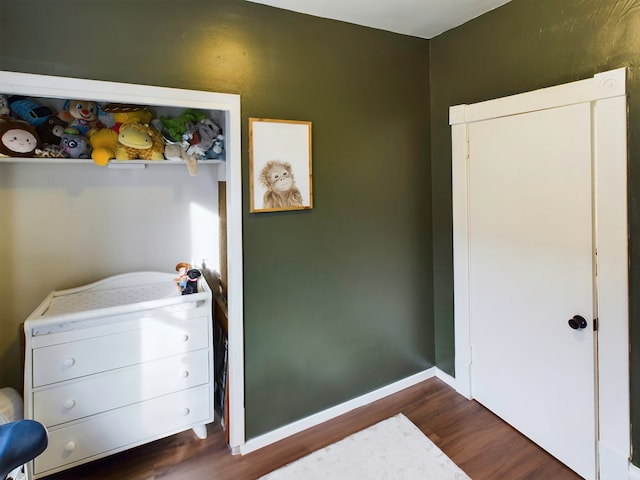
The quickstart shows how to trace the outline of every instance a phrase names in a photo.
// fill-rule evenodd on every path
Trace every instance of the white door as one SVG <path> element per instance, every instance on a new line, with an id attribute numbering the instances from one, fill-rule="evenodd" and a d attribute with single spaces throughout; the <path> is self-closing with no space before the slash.
<path id="1" fill-rule="evenodd" d="M 595 299 L 592 185 L 592 123 L 590 102 L 476 122 L 469 125 L 469 270 L 471 357 L 471 388 L 472 396 L 588 480 L 596 478 L 596 407 L 594 337 L 593 319 L 597 317 Z"/>
<path id="2" fill-rule="evenodd" d="M 453 246 L 455 336 L 455 386 L 461 394 L 481 401 L 587 479 L 614 480 L 628 478 L 630 452 L 629 338 L 628 334 L 627 133 L 626 70 L 619 69 L 597 74 L 587 79 L 479 103 L 451 106 Z M 583 329 L 574 315 L 584 317 L 586 325 Z M 597 339 L 592 321 L 598 316 Z"/>

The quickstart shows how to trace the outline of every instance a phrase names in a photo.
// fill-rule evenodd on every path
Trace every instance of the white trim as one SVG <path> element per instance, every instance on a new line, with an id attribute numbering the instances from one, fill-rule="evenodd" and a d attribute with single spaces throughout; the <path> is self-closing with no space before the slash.
<path id="1" fill-rule="evenodd" d="M 452 188 L 453 196 L 452 201 L 454 268 L 454 306 L 455 376 L 457 380 L 458 392 L 467 398 L 471 399 L 471 359 L 470 314 L 469 296 L 456 294 L 455 292 L 469 292 L 469 261 L 468 254 L 469 226 L 468 221 L 469 217 L 468 198 L 468 172 L 467 168 L 468 150 L 468 133 L 466 125 L 452 125 Z M 458 318 L 467 320 L 458 322 Z"/>
<path id="2" fill-rule="evenodd" d="M 92 80 L 0 71 L 0 92 L 48 98 L 82 98 L 102 102 L 113 102 L 225 111 L 229 113 L 225 130 L 225 139 L 228 157 L 225 164 L 219 164 L 219 176 L 223 176 L 227 183 L 227 254 L 228 272 L 229 358 L 229 386 L 230 410 L 229 414 L 230 446 L 234 448 L 245 442 L 244 392 L 243 284 L 241 148 L 241 112 L 239 95 Z"/>
<path id="3" fill-rule="evenodd" d="M 436 368 L 436 377 L 455 390 L 459 393 L 459 389 L 457 379 L 446 373 L 438 368 Z"/>
<path id="4" fill-rule="evenodd" d="M 240 99 L 238 95 L 164 87 L 75 78 L 1 71 L 2 92 L 39 97 L 64 99 L 73 98 L 82 98 L 100 102 L 111 102 L 206 109 L 213 110 L 229 111 L 236 99 Z M 71 91 L 74 96 L 70 96 Z"/>
<path id="5" fill-rule="evenodd" d="M 551 108 L 561 105 L 568 105 L 595 101 L 613 97 L 626 95 L 626 68 L 621 68 L 594 75 L 593 79 L 588 79 L 514 95 L 467 105 L 458 105 L 450 107 L 450 125 L 464 124 L 484 120 Z M 515 110 L 513 100 L 517 100 L 518 105 Z"/>
<path id="6" fill-rule="evenodd" d="M 242 193 L 241 154 L 241 119 L 240 96 L 234 96 L 229 101 L 229 125 L 226 131 L 230 132 L 227 163 L 228 167 L 225 173 L 227 185 L 227 238 L 228 328 L 228 342 L 229 390 L 227 394 L 229 398 L 229 445 L 232 450 L 245 443 L 244 339 L 243 286 L 243 262 Z"/>
<path id="7" fill-rule="evenodd" d="M 467 123 L 575 103 L 592 102 L 594 114 L 595 196 L 595 227 L 598 249 L 598 288 L 599 328 L 598 337 L 599 407 L 599 460 L 601 464 L 601 480 L 621 479 L 620 472 L 627 471 L 631 449 L 630 430 L 629 380 L 627 201 L 626 88 L 626 69 L 622 68 L 596 75 L 591 79 L 470 105 L 457 105 L 450 108 L 450 123 L 452 127 L 452 170 L 454 270 L 455 362 L 458 392 L 470 397 L 471 359 L 468 270 L 468 160 Z M 615 121 L 606 123 L 597 121 L 605 113 L 615 115 Z"/>
<path id="8" fill-rule="evenodd" d="M 237 450 L 231 453 L 246 454 L 265 447 L 276 442 L 307 429 L 318 425 L 360 407 L 364 406 L 434 377 L 439 376 L 437 367 L 433 367 L 356 398 L 350 400 L 279 428 L 255 438 L 249 440 Z"/>
<path id="9" fill-rule="evenodd" d="M 599 456 L 598 460 L 599 474 L 599 479 L 608 480 L 624 479 L 628 475 L 630 475 L 630 470 L 633 465 L 631 464 L 629 456 L 626 456 L 625 453 L 618 451 L 601 440 L 598 445 L 598 452 Z"/>
<path id="10" fill-rule="evenodd" d="M 628 300 L 627 190 L 626 97 L 595 101 L 595 137 L 600 141 L 595 144 L 597 241 L 598 257 L 598 364 L 599 380 L 598 384 L 600 456 L 600 474 L 602 479 L 617 479 L 627 469 L 631 450 L 629 372 Z M 598 122 L 599 115 L 606 115 L 607 122 Z"/>

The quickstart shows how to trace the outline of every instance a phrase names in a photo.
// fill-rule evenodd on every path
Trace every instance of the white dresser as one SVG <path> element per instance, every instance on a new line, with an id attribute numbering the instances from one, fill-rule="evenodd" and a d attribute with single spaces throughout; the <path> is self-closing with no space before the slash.
<path id="1" fill-rule="evenodd" d="M 197 294 L 181 295 L 174 281 L 175 273 L 137 272 L 115 276 L 78 288 L 52 292 L 25 321 L 25 417 L 41 421 L 49 430 L 49 446 L 30 466 L 30 472 L 36 478 L 56 472 L 191 428 L 201 438 L 206 437 L 206 424 L 213 421 L 213 383 L 212 294 L 207 282 L 200 276 Z"/>

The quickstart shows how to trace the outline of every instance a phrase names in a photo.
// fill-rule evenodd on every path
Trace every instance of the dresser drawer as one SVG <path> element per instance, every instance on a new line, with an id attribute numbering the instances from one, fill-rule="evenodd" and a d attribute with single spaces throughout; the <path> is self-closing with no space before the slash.
<path id="1" fill-rule="evenodd" d="M 150 320 L 146 322 L 145 327 L 98 337 L 99 329 L 87 329 L 86 333 L 89 338 L 33 349 L 33 387 L 41 386 L 139 363 L 209 347 L 209 317 L 203 316 L 183 321 L 168 321 L 164 318 L 156 321 Z"/>
<path id="2" fill-rule="evenodd" d="M 39 476 L 48 471 L 78 464 L 143 443 L 149 439 L 153 439 L 189 428 L 196 424 L 208 423 L 213 419 L 211 391 L 205 386 L 176 393 L 117 410 L 62 428 L 49 430 L 49 443 L 46 451 L 34 460 L 34 473 Z"/>
<path id="3" fill-rule="evenodd" d="M 183 355 L 179 355 L 83 378 L 77 381 L 70 381 L 57 386 L 36 391 L 33 395 L 33 417 L 48 427 L 117 408 L 208 383 L 210 376 L 210 363 L 208 350 L 200 350 Z"/>

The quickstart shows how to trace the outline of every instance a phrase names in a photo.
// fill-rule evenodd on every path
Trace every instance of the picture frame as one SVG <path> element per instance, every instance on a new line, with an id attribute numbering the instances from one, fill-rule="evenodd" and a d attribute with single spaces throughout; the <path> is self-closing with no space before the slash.
<path id="1" fill-rule="evenodd" d="M 308 210 L 313 208 L 312 180 L 312 146 L 311 121 L 283 120 L 259 118 L 249 118 L 250 166 L 250 213 Z"/>

